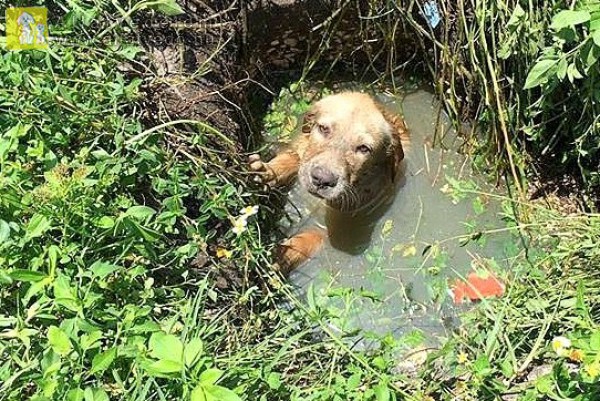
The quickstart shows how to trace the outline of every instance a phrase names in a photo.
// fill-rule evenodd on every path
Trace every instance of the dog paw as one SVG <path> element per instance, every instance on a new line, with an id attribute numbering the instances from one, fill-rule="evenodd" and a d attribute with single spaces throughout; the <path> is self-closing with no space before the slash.
<path id="1" fill-rule="evenodd" d="M 274 186 L 276 183 L 276 177 L 273 171 L 270 167 L 268 163 L 262 161 L 260 154 L 254 154 L 249 156 L 248 162 L 250 171 L 256 174 L 255 181 L 269 186 Z"/>

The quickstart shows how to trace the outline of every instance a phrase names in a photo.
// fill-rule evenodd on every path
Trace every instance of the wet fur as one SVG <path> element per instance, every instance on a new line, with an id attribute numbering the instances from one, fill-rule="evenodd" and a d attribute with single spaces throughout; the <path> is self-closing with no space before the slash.
<path id="1" fill-rule="evenodd" d="M 369 95 L 356 92 L 345 92 L 326 97 L 315 104 L 304 117 L 302 131 L 290 148 L 280 153 L 266 164 L 257 155 L 251 156 L 251 169 L 261 174 L 265 183 L 274 186 L 288 185 L 297 177 L 304 188 L 314 195 L 324 199 L 328 206 L 341 213 L 358 213 L 394 187 L 395 181 L 399 178 L 401 162 L 404 158 L 404 148 L 408 143 L 408 131 L 402 118 L 386 109 Z M 327 231 L 315 228 L 304 231 L 288 239 L 281 245 L 277 263 L 286 274 L 318 251 L 327 235 Z M 330 175 L 337 178 L 335 186 L 314 185 L 313 173 L 316 167 L 326 170 Z"/>

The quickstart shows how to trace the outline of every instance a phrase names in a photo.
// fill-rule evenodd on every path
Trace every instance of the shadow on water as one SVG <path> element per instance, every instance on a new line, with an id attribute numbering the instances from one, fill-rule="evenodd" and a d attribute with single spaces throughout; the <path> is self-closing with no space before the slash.
<path id="1" fill-rule="evenodd" d="M 390 202 L 378 208 L 375 216 L 357 217 L 349 222 L 327 211 L 321 202 L 296 186 L 289 192 L 288 219 L 280 223 L 289 234 L 310 225 L 326 223 L 333 231 L 331 237 L 319 254 L 294 271 L 289 277 L 303 298 L 309 292 L 319 305 L 332 311 L 331 326 L 344 334 L 359 328 L 364 339 L 359 345 L 368 348 L 374 339 L 390 333 L 397 338 L 420 331 L 429 343 L 437 343 L 436 338 L 446 336 L 457 322 L 457 312 L 448 293 L 448 282 L 475 269 L 507 269 L 512 239 L 506 234 L 488 232 L 506 227 L 500 218 L 501 204 L 493 194 L 502 195 L 501 191 L 474 175 L 467 157 L 456 152 L 460 142 L 448 124 L 442 121 L 441 128 L 445 131 L 444 146 L 432 148 L 438 115 L 432 94 L 423 90 L 417 90 L 395 98 L 384 95 L 379 96 L 382 102 L 403 114 L 411 134 L 411 144 L 406 152 L 404 180 Z"/>

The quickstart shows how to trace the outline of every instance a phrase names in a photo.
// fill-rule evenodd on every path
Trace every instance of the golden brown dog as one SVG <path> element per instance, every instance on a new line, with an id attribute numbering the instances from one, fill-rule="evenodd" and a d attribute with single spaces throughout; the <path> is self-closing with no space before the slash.
<path id="1" fill-rule="evenodd" d="M 265 163 L 256 155 L 250 156 L 250 169 L 261 174 L 263 182 L 271 186 L 289 185 L 297 176 L 301 185 L 311 194 L 323 199 L 328 206 L 342 215 L 355 216 L 380 201 L 392 189 L 399 174 L 401 162 L 404 158 L 403 143 L 408 143 L 408 132 L 402 118 L 387 111 L 369 95 L 357 92 L 345 92 L 328 96 L 317 102 L 305 115 L 301 133 L 289 148 Z M 295 235 L 284 242 L 280 248 L 278 263 L 285 275 L 319 250 L 328 232 L 316 227 Z"/>

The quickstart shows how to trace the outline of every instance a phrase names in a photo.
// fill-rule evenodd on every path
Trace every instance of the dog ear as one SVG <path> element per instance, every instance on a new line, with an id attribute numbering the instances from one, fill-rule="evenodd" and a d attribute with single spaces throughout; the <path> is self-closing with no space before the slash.
<path id="1" fill-rule="evenodd" d="M 404 150 L 399 136 L 394 134 L 393 133 L 391 144 L 391 151 L 392 155 L 390 158 L 390 169 L 391 181 L 394 182 L 398 174 L 398 169 L 400 168 L 400 164 L 404 158 Z"/>
<path id="2" fill-rule="evenodd" d="M 304 114 L 301 128 L 301 132 L 304 134 L 308 134 L 310 133 L 315 122 L 316 117 L 317 113 L 317 105 L 315 104 Z"/>
<path id="3" fill-rule="evenodd" d="M 402 117 L 389 111 L 383 105 L 377 105 L 384 118 L 391 128 L 391 149 L 389 153 L 390 174 L 393 182 L 395 179 L 401 162 L 404 158 L 404 146 L 409 143 L 408 131 Z"/>

